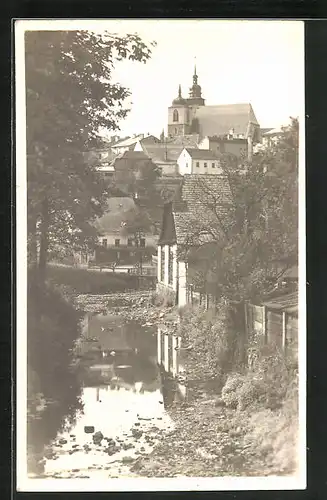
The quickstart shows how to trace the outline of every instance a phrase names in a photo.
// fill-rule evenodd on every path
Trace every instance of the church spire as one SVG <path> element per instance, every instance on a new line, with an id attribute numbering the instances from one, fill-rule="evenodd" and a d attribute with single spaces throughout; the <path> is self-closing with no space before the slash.
<path id="1" fill-rule="evenodd" d="M 189 104 L 200 105 L 200 106 L 205 105 L 205 101 L 202 97 L 202 91 L 201 87 L 198 83 L 198 79 L 196 63 L 196 57 L 195 59 L 194 69 L 193 80 L 193 84 L 189 91 L 189 96 L 188 100 L 187 100 Z"/>
<path id="2" fill-rule="evenodd" d="M 196 67 L 196 57 L 195 60 L 194 70 L 193 79 L 193 84 L 196 85 L 198 83 L 198 79 Z"/>
<path id="3" fill-rule="evenodd" d="M 182 98 L 181 88 L 181 84 L 179 84 L 178 91 L 178 97 L 181 98 Z"/>

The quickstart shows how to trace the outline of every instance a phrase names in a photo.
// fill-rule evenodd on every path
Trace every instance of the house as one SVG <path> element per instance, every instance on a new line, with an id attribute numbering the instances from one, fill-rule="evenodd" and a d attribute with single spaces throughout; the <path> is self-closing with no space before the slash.
<path id="1" fill-rule="evenodd" d="M 136 264 L 142 258 L 143 262 L 151 260 L 151 256 L 155 254 L 155 250 L 158 238 L 152 228 L 145 228 L 144 231 L 136 230 L 135 232 L 126 230 L 127 224 L 132 225 L 137 212 L 137 207 L 134 201 L 131 197 L 126 196 L 124 197 L 110 197 L 107 203 L 107 209 L 104 215 L 95 222 L 95 226 L 99 232 L 99 243 L 95 253 L 95 263 Z"/>
<path id="2" fill-rule="evenodd" d="M 232 198 L 228 178 L 224 175 L 204 175 L 184 174 L 180 188 L 173 201 L 166 203 L 164 207 L 162 223 L 157 252 L 157 292 L 170 296 L 172 301 L 182 307 L 190 301 L 190 292 L 195 271 L 195 267 L 190 256 L 193 250 L 212 244 L 212 238 L 206 229 L 211 220 L 214 221 L 215 212 L 224 215 L 226 211 L 232 208 Z M 210 203 L 210 195 L 215 196 L 215 204 Z M 219 239 L 219 230 L 217 235 Z"/>
<path id="3" fill-rule="evenodd" d="M 151 144 L 147 144 L 143 142 L 140 142 L 135 145 L 135 151 L 142 151 L 147 157 L 151 159 L 154 164 L 160 169 L 161 175 L 166 176 L 172 176 L 176 175 L 178 171 L 177 160 L 180 154 L 183 149 L 183 145 L 177 144 L 171 144 L 165 141 L 166 142 Z"/>
<path id="4" fill-rule="evenodd" d="M 102 173 L 106 176 L 110 176 L 111 177 L 114 173 L 114 168 L 112 164 L 112 161 L 114 157 L 109 145 L 105 148 L 94 149 L 88 152 L 84 153 L 84 160 L 88 163 L 92 165 L 97 171 Z"/>
<path id="5" fill-rule="evenodd" d="M 250 103 L 242 103 L 218 105 L 206 105 L 205 100 L 202 96 L 202 91 L 201 87 L 198 83 L 198 77 L 195 66 L 193 77 L 193 84 L 190 89 L 188 98 L 183 98 L 180 85 L 178 92 L 178 96 L 172 101 L 172 105 L 168 109 L 168 137 L 186 136 L 192 134 L 198 134 L 200 139 L 215 136 L 222 137 L 226 136 L 231 140 L 241 139 L 247 142 L 248 155 L 252 155 L 253 145 L 260 140 L 260 127 Z"/>
<path id="6" fill-rule="evenodd" d="M 114 155 L 118 155 L 123 153 L 127 151 L 133 151 L 137 143 L 146 144 L 154 144 L 161 141 L 159 139 L 152 135 L 145 136 L 144 134 L 139 134 L 119 141 L 111 146 L 111 149 Z"/>
<path id="7" fill-rule="evenodd" d="M 234 155 L 238 158 L 247 158 L 249 155 L 248 147 L 248 143 L 247 139 L 239 137 L 235 138 L 231 130 L 231 133 L 225 136 L 207 136 L 200 140 L 198 146 L 199 149 L 211 150 L 211 151 L 222 154 L 230 154 Z"/>
<path id="8" fill-rule="evenodd" d="M 179 157 L 177 161 L 178 167 L 178 171 L 180 175 L 191 174 L 209 174 L 218 175 L 222 174 L 222 170 L 220 166 L 219 153 L 214 152 L 209 149 L 188 148 L 184 148 Z"/>
<path id="9" fill-rule="evenodd" d="M 280 128 L 275 128 L 267 131 L 262 134 L 262 143 L 264 146 L 268 146 L 272 145 L 278 141 L 284 133 L 282 129 Z"/>

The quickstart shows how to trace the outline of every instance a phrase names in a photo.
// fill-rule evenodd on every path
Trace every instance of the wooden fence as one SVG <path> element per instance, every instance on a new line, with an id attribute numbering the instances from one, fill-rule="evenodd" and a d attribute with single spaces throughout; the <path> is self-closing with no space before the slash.
<path id="1" fill-rule="evenodd" d="M 292 303 L 285 305 L 285 297 L 268 302 L 266 302 L 261 305 L 256 305 L 249 303 L 245 303 L 245 321 L 247 336 L 256 335 L 261 335 L 267 343 L 274 343 L 283 350 L 297 350 L 298 338 L 298 316 L 297 305 L 294 304 L 295 294 L 292 294 L 292 297 L 288 296 Z"/>

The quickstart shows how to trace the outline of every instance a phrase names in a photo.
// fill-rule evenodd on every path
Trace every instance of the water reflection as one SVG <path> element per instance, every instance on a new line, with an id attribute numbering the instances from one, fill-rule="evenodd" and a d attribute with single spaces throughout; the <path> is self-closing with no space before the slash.
<path id="1" fill-rule="evenodd" d="M 82 477 L 87 477 L 92 469 L 92 476 L 105 473 L 106 477 L 124 474 L 124 466 L 128 477 L 130 471 L 123 461 L 134 460 L 140 454 L 149 453 L 160 438 L 159 430 L 173 428 L 173 422 L 165 410 L 170 404 L 169 394 L 176 392 L 158 367 L 157 350 L 157 332 L 153 329 L 146 329 L 136 322 L 126 322 L 119 316 L 112 314 L 90 314 L 85 317 L 82 335 L 76 346 L 76 355 L 78 360 L 80 383 L 82 387 L 82 401 L 84 409 L 76 415 L 76 423 L 58 435 L 47 455 L 45 474 L 51 477 Z M 101 439 L 94 440 L 96 434 Z"/>
<path id="2" fill-rule="evenodd" d="M 176 335 L 171 331 L 165 327 L 164 328 L 159 326 L 157 330 L 157 358 L 160 369 L 161 385 L 165 408 L 170 408 L 173 404 L 183 402 L 187 397 L 187 390 L 185 385 L 182 381 L 184 377 L 183 349 L 181 343 L 181 337 Z"/>

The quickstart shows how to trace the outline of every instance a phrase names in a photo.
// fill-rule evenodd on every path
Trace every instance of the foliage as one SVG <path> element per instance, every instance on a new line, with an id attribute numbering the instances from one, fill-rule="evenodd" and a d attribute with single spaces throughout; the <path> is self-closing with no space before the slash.
<path id="1" fill-rule="evenodd" d="M 217 306 L 217 310 L 212 310 L 205 311 L 201 309 L 184 309 L 181 313 L 181 319 L 179 330 L 182 340 L 182 345 L 189 348 L 185 357 L 185 361 L 190 371 L 191 378 L 216 379 L 223 382 L 226 374 L 236 367 L 240 361 L 238 355 L 238 343 L 237 332 L 233 327 L 229 305 L 222 301 Z"/>
<path id="2" fill-rule="evenodd" d="M 28 294 L 27 343 L 28 377 L 28 445 L 38 452 L 42 451 L 43 447 L 53 439 L 66 422 L 66 418 L 71 422 L 75 419 L 76 412 L 82 409 L 80 397 L 81 391 L 77 373 L 73 366 L 73 349 L 80 332 L 79 324 L 81 317 L 59 291 L 52 287 L 40 287 L 34 277 L 30 274 Z"/>
<path id="3" fill-rule="evenodd" d="M 235 157 L 228 156 L 222 157 L 222 166 L 229 181 L 231 199 L 229 203 L 222 200 L 221 193 L 216 192 L 205 179 L 199 179 L 197 188 L 199 201 L 203 208 L 202 212 L 205 216 L 190 217 L 187 228 L 188 237 L 182 252 L 186 256 L 194 275 L 193 284 L 199 289 L 205 289 L 218 297 L 224 296 L 232 300 L 254 299 L 266 292 L 285 270 L 297 264 L 297 237 L 298 218 L 297 214 L 298 140 L 298 120 L 292 119 L 290 126 L 285 128 L 279 140 L 270 147 L 253 156 L 252 163 L 244 161 L 241 166 Z"/>
<path id="4" fill-rule="evenodd" d="M 26 31 L 26 100 L 27 122 L 28 214 L 29 256 L 35 262 L 37 258 L 37 249 L 39 245 L 39 267 L 44 272 L 49 252 L 56 247 L 86 249 L 94 244 L 97 235 L 91 221 L 102 214 L 108 187 L 92 166 L 83 162 L 83 152 L 100 143 L 98 132 L 101 127 L 113 130 L 119 129 L 118 122 L 126 116 L 128 110 L 123 105 L 130 92 L 119 84 L 112 82 L 112 71 L 116 63 L 124 59 L 146 62 L 151 54 L 151 49 L 135 34 L 120 36 L 106 32 L 100 33 L 85 31 Z"/>
<path id="5" fill-rule="evenodd" d="M 136 240 L 138 240 L 142 237 L 147 233 L 151 232 L 153 229 L 153 224 L 151 219 L 147 211 L 143 210 L 139 207 L 136 207 L 136 209 L 130 210 L 126 213 L 125 217 L 123 230 L 124 234 L 133 235 Z"/>
<path id="6" fill-rule="evenodd" d="M 235 372 L 229 376 L 222 390 L 222 399 L 227 406 L 241 410 L 258 408 L 259 407 L 274 410 L 281 406 L 290 388 L 296 383 L 297 377 L 297 373 L 293 366 L 288 359 L 276 346 L 267 345 L 260 348 L 259 354 L 249 369 L 241 374 Z"/>
<path id="7" fill-rule="evenodd" d="M 274 411 L 271 409 L 261 409 L 250 416 L 244 440 L 245 444 L 255 450 L 257 459 L 260 461 L 275 474 L 288 474 L 293 473 L 297 470 L 298 448 L 298 430 L 299 426 L 298 413 L 298 395 L 296 385 L 292 384 L 286 394 L 280 408 Z"/>

